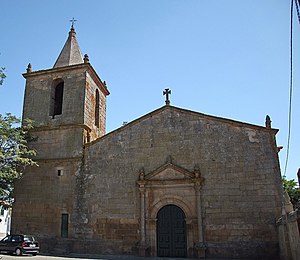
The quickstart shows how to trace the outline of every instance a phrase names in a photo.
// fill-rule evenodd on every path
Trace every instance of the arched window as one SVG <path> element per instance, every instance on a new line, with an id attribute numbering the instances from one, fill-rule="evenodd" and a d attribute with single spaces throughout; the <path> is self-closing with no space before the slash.
<path id="1" fill-rule="evenodd" d="M 54 115 L 58 115 L 62 114 L 63 95 L 64 85 L 64 83 L 62 82 L 55 87 L 55 92 L 54 111 Z"/>
<path id="2" fill-rule="evenodd" d="M 98 89 L 96 90 L 95 99 L 95 126 L 99 128 L 100 124 L 99 112 L 100 108 L 100 98 Z"/>
<path id="3" fill-rule="evenodd" d="M 57 84 L 55 84 L 52 90 L 51 96 L 51 100 L 50 115 L 54 117 L 56 115 L 61 115 L 62 113 L 63 98 L 64 86 L 64 82 L 60 80 Z"/>

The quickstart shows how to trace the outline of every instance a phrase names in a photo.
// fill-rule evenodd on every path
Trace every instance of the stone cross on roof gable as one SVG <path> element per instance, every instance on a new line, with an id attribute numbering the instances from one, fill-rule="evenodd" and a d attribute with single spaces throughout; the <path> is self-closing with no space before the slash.
<path id="1" fill-rule="evenodd" d="M 163 95 L 166 95 L 166 100 L 165 101 L 166 105 L 170 105 L 169 94 L 171 94 L 171 90 L 167 88 L 167 90 L 166 88 L 164 92 L 163 90 Z"/>

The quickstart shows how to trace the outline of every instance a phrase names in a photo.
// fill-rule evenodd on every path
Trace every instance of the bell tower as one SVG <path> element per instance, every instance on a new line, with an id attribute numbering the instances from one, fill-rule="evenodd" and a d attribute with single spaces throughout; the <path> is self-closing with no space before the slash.
<path id="1" fill-rule="evenodd" d="M 48 157 L 52 155 L 58 158 L 64 157 L 63 152 L 68 158 L 73 154 L 77 154 L 83 144 L 97 139 L 105 134 L 106 120 L 106 97 L 109 93 L 105 81 L 102 81 L 90 63 L 88 55 L 86 53 L 83 59 L 76 37 L 76 33 L 72 23 L 67 40 L 52 69 L 33 71 L 30 63 L 28 66 L 27 73 L 23 74 L 26 81 L 23 114 L 23 118 L 29 118 L 33 120 L 35 129 L 38 133 L 39 139 L 36 144 L 39 145 L 37 157 Z M 44 144 L 49 141 L 47 150 L 39 152 L 42 139 Z"/>
<path id="2" fill-rule="evenodd" d="M 51 69 L 33 71 L 30 63 L 26 71 L 23 75 L 26 81 L 23 111 L 23 118 L 32 118 L 34 127 L 31 131 L 36 140 L 27 144 L 31 149 L 35 149 L 37 153 L 34 159 L 40 167 L 27 167 L 22 180 L 16 181 L 14 193 L 15 199 L 14 206 L 14 215 L 12 221 L 12 232 L 34 234 L 43 242 L 49 243 L 48 238 L 74 238 L 78 232 L 76 225 L 79 219 L 77 213 L 81 205 L 80 195 L 83 178 L 81 172 L 83 166 L 84 150 L 84 144 L 92 141 L 104 135 L 106 124 L 106 96 L 110 94 L 105 83 L 100 78 L 90 63 L 88 55 L 82 56 L 76 37 L 76 32 L 72 24 L 65 44 L 54 65 Z M 42 239 L 39 234 L 47 234 Z"/>

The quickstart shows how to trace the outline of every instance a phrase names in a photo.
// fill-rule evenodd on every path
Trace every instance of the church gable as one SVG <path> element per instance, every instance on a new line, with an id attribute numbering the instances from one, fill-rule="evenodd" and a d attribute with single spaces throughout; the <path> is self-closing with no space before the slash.
<path id="1" fill-rule="evenodd" d="M 138 162 L 136 172 L 143 166 L 146 172 L 152 172 L 163 164 L 167 156 L 172 156 L 177 165 L 182 166 L 190 171 L 192 171 L 195 164 L 199 164 L 200 168 L 209 166 L 212 161 L 216 164 L 224 164 L 226 161 L 226 167 L 234 167 L 237 161 L 241 164 L 251 162 L 259 167 L 271 163 L 274 159 L 273 155 L 265 157 L 265 150 L 276 151 L 276 143 L 271 141 L 275 138 L 276 131 L 278 130 L 205 115 L 199 113 L 170 106 L 164 106 L 121 127 L 86 145 L 87 157 L 92 164 L 96 163 L 105 166 L 107 162 L 112 163 L 118 162 L 123 165 L 125 160 L 129 165 L 132 160 L 132 165 Z M 260 160 L 264 157 L 264 161 Z M 141 161 L 144 165 L 140 165 Z"/>
<path id="2" fill-rule="evenodd" d="M 147 132 L 154 130 L 159 135 L 158 129 L 164 127 L 170 128 L 167 131 L 171 131 L 176 128 L 181 132 L 181 127 L 189 127 L 191 131 L 200 133 L 210 131 L 214 132 L 219 131 L 223 128 L 223 129 L 235 132 L 242 132 L 250 142 L 259 142 L 257 135 L 258 132 L 263 132 L 270 133 L 275 136 L 278 130 L 274 129 L 269 126 L 260 126 L 224 118 L 209 115 L 176 107 L 167 105 L 162 107 L 134 120 L 96 140 L 89 145 L 99 142 L 102 138 L 108 138 L 130 131 L 133 129 L 140 128 L 144 126 L 148 127 Z M 161 125 L 153 125 L 153 120 L 157 120 L 158 117 Z"/>
<path id="3" fill-rule="evenodd" d="M 167 156 L 172 156 L 176 165 L 180 165 L 191 171 L 195 164 L 199 164 L 200 168 L 207 167 L 212 162 L 224 164 L 226 161 L 226 167 L 234 167 L 236 162 L 253 162 L 257 167 L 261 167 L 257 164 L 266 165 L 274 160 L 274 154 L 265 156 L 265 150 L 276 151 L 276 143 L 271 141 L 275 138 L 277 130 L 266 127 L 258 126 L 239 122 L 205 115 L 195 112 L 169 106 L 164 106 L 111 132 L 96 140 L 90 143 L 86 144 L 87 158 L 92 165 L 96 164 L 102 167 L 110 163 L 114 163 L 118 162 L 124 166 L 131 162 L 133 165 L 142 163 L 136 171 L 143 167 L 147 173 L 151 172 L 155 175 L 155 169 L 162 166 Z M 260 158 L 265 158 L 263 162 Z M 178 176 L 181 171 L 178 170 Z M 155 178 L 164 174 L 162 173 Z"/>

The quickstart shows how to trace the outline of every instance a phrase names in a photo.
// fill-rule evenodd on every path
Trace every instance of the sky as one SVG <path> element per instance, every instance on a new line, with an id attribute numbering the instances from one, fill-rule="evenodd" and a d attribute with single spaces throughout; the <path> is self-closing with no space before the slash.
<path id="1" fill-rule="evenodd" d="M 22 75 L 26 70 L 28 63 L 32 63 L 33 71 L 52 68 L 67 38 L 71 25 L 70 21 L 74 16 L 78 43 L 83 54 L 87 53 L 92 65 L 102 80 L 106 81 L 110 94 L 107 99 L 107 132 L 119 127 L 125 122 L 129 122 L 164 105 L 165 97 L 161 94 L 166 87 L 171 89 L 171 105 L 211 115 L 264 126 L 266 115 L 270 115 L 273 128 L 279 129 L 277 136 L 277 146 L 284 146 L 279 155 L 283 175 L 287 151 L 290 65 L 290 0 L 151 0 L 71 0 L 30 0 L 26 1 L 4 0 L 1 4 L 0 26 L 1 30 L 0 45 L 0 66 L 5 67 L 6 79 L 0 89 L 0 114 L 8 112 L 18 116 L 22 116 L 22 111 L 25 80 Z M 293 66 L 294 76 L 293 87 L 291 137 L 288 166 L 286 175 L 288 179 L 297 179 L 297 172 L 300 167 L 299 151 L 300 143 L 300 108 L 299 104 L 300 64 L 300 28 L 294 9 L 293 38 Z"/>

